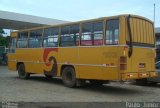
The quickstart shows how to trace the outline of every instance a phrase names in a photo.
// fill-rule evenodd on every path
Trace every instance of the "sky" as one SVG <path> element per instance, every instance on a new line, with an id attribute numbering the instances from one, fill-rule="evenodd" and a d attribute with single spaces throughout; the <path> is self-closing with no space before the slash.
<path id="1" fill-rule="evenodd" d="M 112 16 L 122 14 L 133 14 L 143 16 L 153 21 L 154 17 L 154 2 L 156 5 L 156 18 L 155 25 L 156 27 L 160 27 L 160 12 L 159 14 L 160 8 L 160 0 L 0 0 L 0 10 L 8 11 L 13 12 L 38 16 L 50 18 L 63 20 L 70 21 L 77 21 L 102 17 L 108 16 Z"/>

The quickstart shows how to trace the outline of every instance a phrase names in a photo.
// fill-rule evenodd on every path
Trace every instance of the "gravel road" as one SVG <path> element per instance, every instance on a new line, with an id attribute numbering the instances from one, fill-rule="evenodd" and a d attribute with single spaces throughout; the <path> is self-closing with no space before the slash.
<path id="1" fill-rule="evenodd" d="M 44 76 L 40 75 L 36 75 L 32 76 L 29 80 L 23 80 L 18 78 L 17 72 L 11 71 L 8 70 L 6 66 L 0 66 L 0 101 L 4 101 L 19 102 L 19 101 L 26 102 L 127 102 L 140 102 L 144 101 L 149 102 L 158 102 L 160 99 L 160 84 L 155 85 L 143 86 L 138 86 L 133 83 L 125 82 L 127 83 L 119 83 L 113 82 L 109 84 L 107 84 L 101 87 L 94 87 L 90 85 L 88 85 L 82 88 L 75 88 L 75 89 L 64 87 L 61 80 L 59 79 L 47 80 Z"/>

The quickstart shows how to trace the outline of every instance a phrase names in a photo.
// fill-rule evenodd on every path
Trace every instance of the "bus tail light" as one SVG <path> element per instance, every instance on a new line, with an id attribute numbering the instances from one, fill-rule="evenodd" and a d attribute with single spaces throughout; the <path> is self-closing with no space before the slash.
<path id="1" fill-rule="evenodd" d="M 128 75 L 126 76 L 130 78 L 134 76 L 132 74 L 128 74 Z"/>
<path id="2" fill-rule="evenodd" d="M 120 70 L 126 70 L 127 69 L 127 65 L 125 64 L 120 64 Z"/>
<path id="3" fill-rule="evenodd" d="M 120 59 L 120 64 L 126 64 L 127 62 L 127 57 L 125 56 L 121 56 Z"/>
<path id="4" fill-rule="evenodd" d="M 139 76 L 142 77 L 149 77 L 149 74 L 147 73 L 140 73 Z"/>
<path id="5" fill-rule="evenodd" d="M 125 56 L 121 56 L 120 59 L 120 70 L 126 70 L 127 68 L 127 57 Z"/>

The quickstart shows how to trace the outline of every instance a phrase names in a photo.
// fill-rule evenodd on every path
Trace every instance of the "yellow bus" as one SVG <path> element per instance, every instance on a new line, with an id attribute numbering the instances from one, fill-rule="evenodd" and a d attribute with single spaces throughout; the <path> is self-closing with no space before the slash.
<path id="1" fill-rule="evenodd" d="M 8 55 L 8 66 L 10 70 L 18 70 L 18 74 L 20 78 L 25 79 L 29 78 L 30 75 L 35 74 L 44 74 L 48 78 L 57 77 L 61 77 L 65 86 L 70 87 L 75 87 L 85 83 L 86 81 L 92 84 L 101 85 L 109 81 L 122 81 L 135 80 L 139 83 L 145 83 L 147 80 L 147 78 L 156 77 L 157 75 L 155 68 L 155 43 L 154 24 L 150 20 L 140 16 L 134 15 L 120 15 L 116 16 L 106 17 L 96 19 L 88 20 L 77 22 L 73 22 L 65 24 L 50 26 L 41 27 L 24 30 L 16 31 L 11 33 L 10 49 L 10 53 Z"/>

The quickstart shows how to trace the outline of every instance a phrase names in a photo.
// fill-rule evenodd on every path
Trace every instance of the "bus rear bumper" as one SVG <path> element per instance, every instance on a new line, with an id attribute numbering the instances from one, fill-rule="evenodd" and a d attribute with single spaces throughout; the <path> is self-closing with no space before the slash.
<path id="1" fill-rule="evenodd" d="M 133 73 L 128 72 L 124 73 L 121 73 L 121 76 L 122 80 L 125 80 L 123 81 L 127 80 L 138 79 L 149 78 L 153 78 L 158 76 L 157 72 L 135 72 Z"/>

